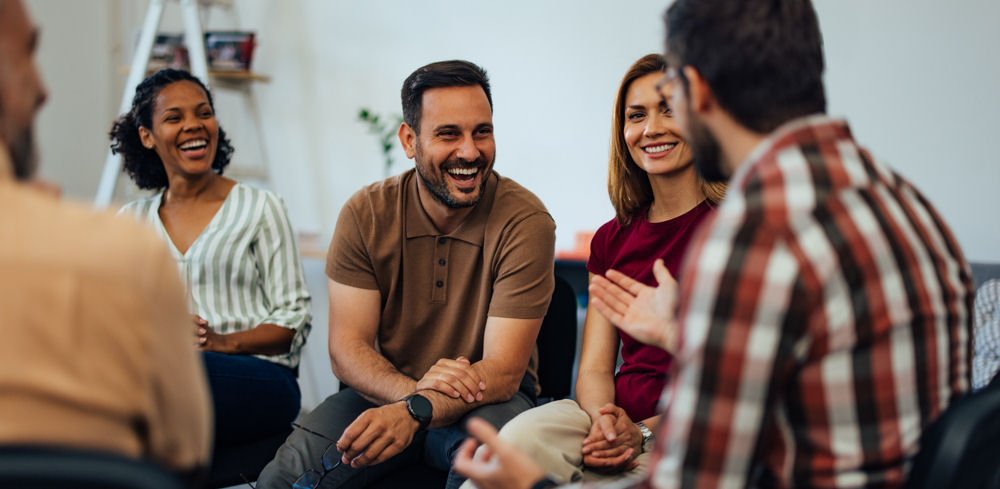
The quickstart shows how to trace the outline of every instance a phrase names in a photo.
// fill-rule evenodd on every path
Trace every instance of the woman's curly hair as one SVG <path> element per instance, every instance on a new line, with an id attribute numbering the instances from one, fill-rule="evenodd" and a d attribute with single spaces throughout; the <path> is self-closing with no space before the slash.
<path id="1" fill-rule="evenodd" d="M 123 155 L 123 169 L 141 190 L 168 188 L 169 184 L 164 166 L 156 151 L 143 146 L 139 132 L 139 127 L 145 127 L 152 132 L 152 113 L 156 97 L 163 88 L 172 83 L 183 81 L 189 81 L 197 84 L 205 92 L 208 102 L 214 113 L 215 109 L 211 93 L 201 80 L 184 70 L 163 69 L 148 77 L 137 86 L 131 109 L 116 119 L 110 132 L 111 148 L 114 153 Z M 218 132 L 218 140 L 216 153 L 211 166 L 220 175 L 229 163 L 234 149 L 220 125 Z"/>

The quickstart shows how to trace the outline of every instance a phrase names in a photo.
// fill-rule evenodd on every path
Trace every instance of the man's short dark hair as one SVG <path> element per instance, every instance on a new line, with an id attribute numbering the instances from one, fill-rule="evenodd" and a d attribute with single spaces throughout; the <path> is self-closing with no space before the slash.
<path id="1" fill-rule="evenodd" d="M 664 16 L 668 63 L 678 71 L 684 90 L 689 90 L 681 69 L 685 66 L 693 66 L 706 81 L 722 108 L 740 124 L 758 133 L 769 133 L 785 122 L 806 115 L 825 112 L 826 102 L 822 77 L 824 69 L 821 34 L 815 10 L 810 0 L 678 0 L 667 9 Z"/>
<path id="2" fill-rule="evenodd" d="M 419 68 L 406 78 L 402 87 L 401 96 L 404 121 L 418 134 L 420 130 L 419 126 L 422 113 L 422 96 L 427 89 L 437 88 L 480 85 L 489 101 L 491 112 L 493 107 L 489 81 L 486 71 L 478 65 L 462 60 L 453 60 L 432 63 Z"/>

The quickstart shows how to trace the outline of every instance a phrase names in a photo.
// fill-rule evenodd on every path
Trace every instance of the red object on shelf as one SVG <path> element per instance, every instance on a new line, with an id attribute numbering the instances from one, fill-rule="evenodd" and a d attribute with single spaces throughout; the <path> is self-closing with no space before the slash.
<path id="1" fill-rule="evenodd" d="M 575 235 L 575 239 L 574 248 L 566 250 L 561 250 L 556 253 L 556 258 L 562 260 L 573 260 L 586 262 L 589 258 L 590 248 L 591 241 L 594 235 L 594 231 L 578 231 Z"/>
<path id="2" fill-rule="evenodd" d="M 246 40 L 241 45 L 241 60 L 244 70 L 249 70 L 253 56 L 253 52 L 256 46 L 255 38 L 255 34 L 251 32 Z"/>

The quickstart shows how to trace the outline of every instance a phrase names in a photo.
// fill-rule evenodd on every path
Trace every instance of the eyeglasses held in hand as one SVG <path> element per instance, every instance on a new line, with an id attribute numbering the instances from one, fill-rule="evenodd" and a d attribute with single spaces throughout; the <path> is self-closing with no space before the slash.
<path id="1" fill-rule="evenodd" d="M 315 431 L 293 422 L 292 426 L 332 442 L 325 450 L 321 459 L 324 471 L 320 473 L 313 469 L 308 469 L 296 479 L 292 486 L 292 489 L 317 489 L 321 481 L 328 473 L 341 465 L 342 461 L 342 456 L 336 447 L 336 442 L 328 437 Z"/>

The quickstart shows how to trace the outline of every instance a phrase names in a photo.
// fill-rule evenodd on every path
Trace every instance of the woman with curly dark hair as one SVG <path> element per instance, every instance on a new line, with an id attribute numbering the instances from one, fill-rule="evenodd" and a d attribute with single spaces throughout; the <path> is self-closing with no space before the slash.
<path id="1" fill-rule="evenodd" d="M 310 299 L 283 201 L 275 193 L 250 187 L 221 176 L 234 150 L 217 122 L 211 93 L 199 79 L 182 70 L 162 70 L 143 81 L 137 88 L 131 110 L 116 120 L 110 133 L 112 150 L 124 157 L 124 169 L 140 188 L 157 191 L 152 195 L 127 204 L 122 211 L 149 223 L 159 232 L 176 260 L 187 286 L 195 332 L 209 378 L 215 408 L 216 448 L 262 438 L 285 430 L 298 413 L 301 399 L 296 377 L 300 351 L 310 327 Z"/>

